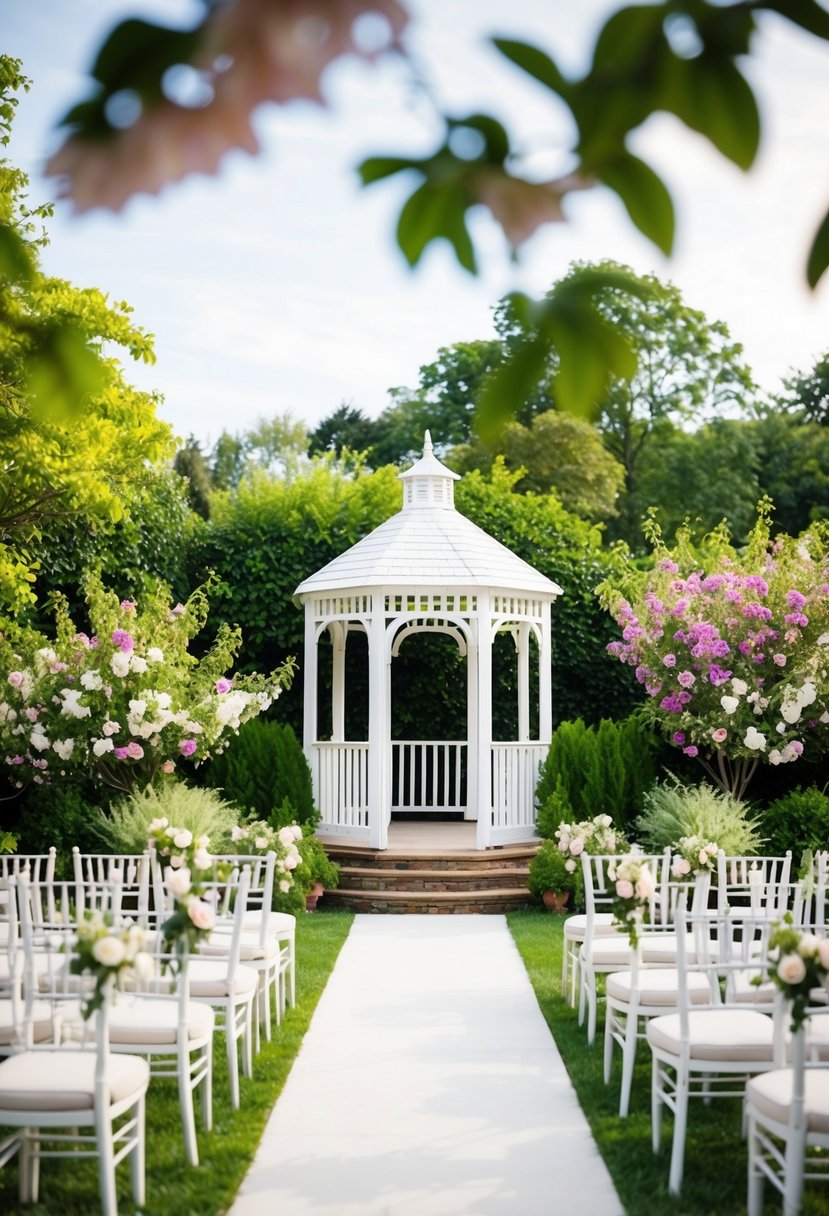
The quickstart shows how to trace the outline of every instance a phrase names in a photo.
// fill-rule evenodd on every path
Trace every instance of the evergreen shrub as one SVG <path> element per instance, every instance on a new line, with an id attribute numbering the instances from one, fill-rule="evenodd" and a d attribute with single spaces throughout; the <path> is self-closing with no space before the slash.
<path id="1" fill-rule="evenodd" d="M 793 858 L 797 861 L 806 849 L 816 852 L 829 849 L 829 794 L 815 786 L 804 788 L 799 787 L 770 803 L 763 816 L 762 825 L 764 833 L 768 838 L 768 850 L 775 854 L 791 850 Z"/>
<path id="2" fill-rule="evenodd" d="M 291 725 L 258 718 L 245 723 L 223 752 L 211 761 L 205 779 L 210 786 L 223 792 L 226 798 L 236 806 L 244 817 L 265 820 L 277 828 L 294 821 L 314 828 L 320 817 L 314 805 L 311 772 L 304 754 Z"/>

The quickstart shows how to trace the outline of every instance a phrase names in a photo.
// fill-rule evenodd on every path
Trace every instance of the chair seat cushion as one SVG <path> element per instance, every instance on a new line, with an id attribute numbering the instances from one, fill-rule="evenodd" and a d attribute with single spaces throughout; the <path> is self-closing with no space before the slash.
<path id="1" fill-rule="evenodd" d="M 587 918 L 585 914 L 573 914 L 566 919 L 564 925 L 564 936 L 566 941 L 583 941 L 586 933 Z M 618 934 L 618 929 L 613 922 L 614 918 L 612 913 L 595 913 L 594 918 L 594 937 Z"/>
<path id="2" fill-rule="evenodd" d="M 240 958 L 242 962 L 275 959 L 279 953 L 279 944 L 276 938 L 269 934 L 265 945 L 260 944 L 258 934 L 243 932 L 241 936 L 240 947 Z M 210 935 L 207 941 L 200 944 L 199 949 L 200 954 L 207 957 L 226 957 L 230 947 L 231 937 L 229 933 L 215 932 Z"/>
<path id="3" fill-rule="evenodd" d="M 658 964 L 664 964 L 676 962 L 677 952 L 677 943 L 676 934 L 672 931 L 644 933 L 641 939 L 641 957 L 643 962 Z M 686 960 L 690 963 L 696 962 L 693 933 L 687 933 L 686 938 Z"/>
<path id="4" fill-rule="evenodd" d="M 753 1010 L 723 1009 L 692 1011 L 689 1016 L 690 1055 L 692 1059 L 735 1063 L 770 1062 L 773 1058 L 773 1025 L 770 1017 Z M 657 1016 L 648 1023 L 647 1040 L 653 1048 L 678 1056 L 682 1045 L 679 1014 Z"/>
<path id="5" fill-rule="evenodd" d="M 788 1125 L 792 1095 L 793 1073 L 791 1069 L 780 1069 L 765 1073 L 749 1082 L 746 1092 L 750 1108 L 782 1125 Z M 807 1132 L 829 1134 L 829 1070 L 822 1069 L 807 1069 L 804 1075 L 804 1112 Z"/>
<path id="6" fill-rule="evenodd" d="M 631 947 L 627 935 L 616 935 L 612 936 L 608 935 L 594 940 L 590 949 L 588 960 L 593 967 L 607 967 L 620 970 L 630 965 L 631 957 Z M 585 945 L 580 949 L 585 953 Z"/>
<path id="7" fill-rule="evenodd" d="M 137 1045 L 173 1046 L 177 1043 L 178 1025 L 178 1000 L 142 998 L 133 1000 L 119 1000 L 113 1007 L 110 1017 L 110 1043 L 117 1047 Z M 214 1031 L 215 1013 L 210 1005 L 189 1001 L 186 1018 L 188 1039 L 192 1041 L 208 1037 Z"/>
<path id="8" fill-rule="evenodd" d="M 34 1002 L 32 1010 L 33 1019 L 32 1023 L 33 1037 L 35 1043 L 47 1042 L 52 1039 L 56 1025 L 56 1020 L 51 1005 L 45 1002 Z M 12 1014 L 12 1001 L 3 999 L 0 1003 L 0 1049 L 10 1046 L 14 1038 L 15 1029 Z"/>
<path id="9" fill-rule="evenodd" d="M 73 1112 L 93 1109 L 95 1080 L 96 1052 L 68 1048 L 51 1051 L 24 1052 L 10 1057 L 0 1064 L 0 1111 L 39 1112 Z M 139 1056 L 122 1056 L 110 1054 L 108 1064 L 108 1072 L 111 1100 L 113 1104 L 140 1097 L 149 1085 L 149 1064 Z"/>
<path id="10" fill-rule="evenodd" d="M 643 1006 L 655 1006 L 676 1007 L 679 980 L 677 970 L 663 968 L 640 970 L 638 976 L 639 1004 Z M 631 970 L 608 974 L 606 984 L 607 996 L 626 1004 L 630 1004 L 632 976 Z M 689 997 L 693 1004 L 704 1004 L 710 1001 L 710 986 L 705 976 L 692 971 L 687 978 Z"/>
<path id="11" fill-rule="evenodd" d="M 227 975 L 227 966 L 221 962 L 202 961 L 201 959 L 192 959 L 189 965 L 188 974 L 188 984 L 191 998 L 198 999 L 222 998 L 228 996 L 230 992 Z M 250 967 L 238 966 L 234 976 L 234 990 L 237 995 L 244 996 L 254 991 L 258 985 L 258 973 Z"/>

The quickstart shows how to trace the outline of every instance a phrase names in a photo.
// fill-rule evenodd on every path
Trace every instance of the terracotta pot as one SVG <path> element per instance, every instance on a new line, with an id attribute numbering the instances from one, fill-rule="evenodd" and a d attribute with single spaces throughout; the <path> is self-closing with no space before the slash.
<path id="1" fill-rule="evenodd" d="M 315 882 L 310 892 L 306 893 L 306 911 L 312 911 L 316 909 L 318 900 L 324 892 L 324 888 L 321 883 Z"/>
<path id="2" fill-rule="evenodd" d="M 556 912 L 562 911 L 568 902 L 570 895 L 569 891 L 558 892 L 553 890 L 549 890 L 542 893 L 542 899 L 546 909 Z"/>

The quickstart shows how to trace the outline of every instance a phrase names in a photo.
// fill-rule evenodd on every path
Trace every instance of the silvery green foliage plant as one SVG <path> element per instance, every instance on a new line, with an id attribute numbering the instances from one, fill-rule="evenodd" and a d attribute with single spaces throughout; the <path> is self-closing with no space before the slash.
<path id="1" fill-rule="evenodd" d="M 234 828 L 239 826 L 239 814 L 235 807 L 223 799 L 220 792 L 211 788 L 194 787 L 171 779 L 155 787 L 149 786 L 142 790 L 136 790 L 117 801 L 104 819 L 113 853 L 141 853 L 146 849 L 150 824 L 163 818 L 191 833 L 194 838 L 209 836 L 211 851 L 219 853 L 231 852 Z"/>
<path id="2" fill-rule="evenodd" d="M 753 855 L 759 851 L 763 840 L 757 821 L 747 804 L 705 782 L 687 787 L 671 774 L 662 782 L 657 784 L 645 795 L 643 811 L 637 821 L 638 834 L 644 846 L 654 851 L 677 845 L 684 838 L 695 837 L 705 842 L 714 842 L 729 856 Z"/>

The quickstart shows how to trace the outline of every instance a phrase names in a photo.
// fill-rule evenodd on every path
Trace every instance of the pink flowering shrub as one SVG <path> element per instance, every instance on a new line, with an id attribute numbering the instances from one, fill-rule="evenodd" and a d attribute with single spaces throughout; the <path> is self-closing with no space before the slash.
<path id="1" fill-rule="evenodd" d="M 125 790 L 152 781 L 158 772 L 170 773 L 183 757 L 198 762 L 222 750 L 225 740 L 244 722 L 268 708 L 292 675 L 292 660 L 267 676 L 224 676 L 242 641 L 238 629 L 222 625 L 213 645 L 199 661 L 189 653 L 189 643 L 206 623 L 209 583 L 196 590 L 185 605 L 170 606 L 168 589 L 161 583 L 139 605 L 104 589 L 97 575 L 88 578 L 86 591 L 91 633 L 77 630 L 61 597 L 55 597 L 56 633 L 53 640 L 19 629 L 14 637 L 0 636 L 0 760 L 12 768 L 19 789 L 28 778 L 41 785 L 62 774 L 69 766 L 85 768 L 111 786 Z"/>
<path id="2" fill-rule="evenodd" d="M 633 668 L 649 699 L 645 708 L 651 721 L 685 754 L 699 759 L 719 786 L 740 797 L 759 763 L 786 764 L 821 753 L 829 740 L 829 561 L 826 528 L 819 525 L 800 538 L 771 537 L 764 505 L 746 551 L 738 555 L 723 528 L 708 536 L 700 549 L 693 547 L 688 529 L 680 530 L 674 550 L 666 549 L 656 528 L 651 528 L 656 560 L 651 571 L 631 573 L 620 585 L 599 588 L 604 603 L 621 628 L 621 639 L 608 644 L 609 652 Z"/>

